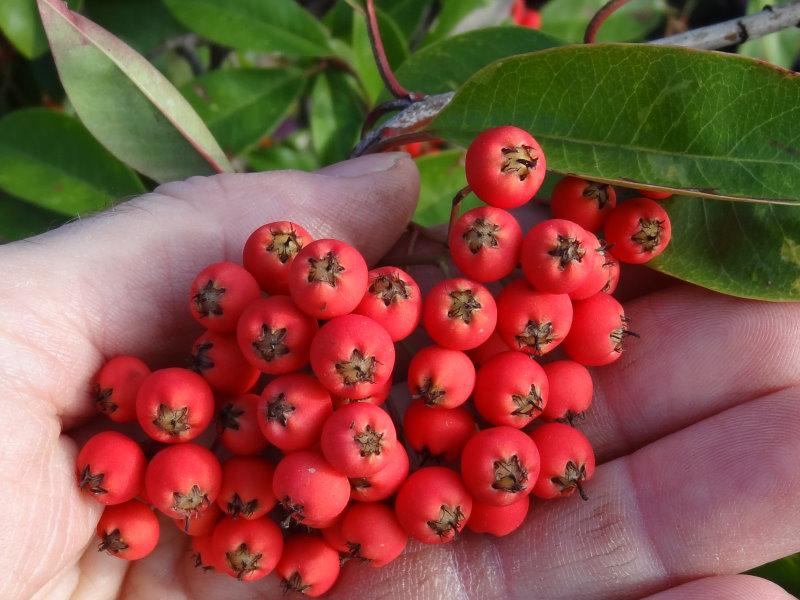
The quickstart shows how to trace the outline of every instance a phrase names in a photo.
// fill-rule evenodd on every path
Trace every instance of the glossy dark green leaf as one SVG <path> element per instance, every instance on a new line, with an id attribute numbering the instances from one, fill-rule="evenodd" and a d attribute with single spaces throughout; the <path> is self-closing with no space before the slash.
<path id="1" fill-rule="evenodd" d="M 96 138 L 122 161 L 156 181 L 168 181 L 192 176 L 232 170 L 226 157 L 203 122 L 190 105 L 164 76 L 146 60 L 119 39 L 86 18 L 68 10 L 60 0 L 37 0 L 62 82 L 73 106 L 83 122 Z"/>
<path id="2" fill-rule="evenodd" d="M 301 71 L 289 69 L 243 69 L 213 71 L 198 78 L 183 87 L 182 91 L 228 155 L 236 155 L 274 130 L 294 107 L 305 84 L 305 76 Z"/>
<path id="3" fill-rule="evenodd" d="M 36 0 L 1 0 L 0 5 L 0 31 L 17 49 L 24 56 L 29 59 L 35 58 L 47 50 L 47 42 L 36 5 Z"/>
<path id="4" fill-rule="evenodd" d="M 800 596 L 800 554 L 796 554 L 761 566 L 748 572 L 753 575 L 768 579 L 776 583 L 795 596 Z"/>
<path id="5" fill-rule="evenodd" d="M 800 300 L 800 207 L 781 205 L 718 201 L 687 197 L 673 197 L 663 202 L 669 214 L 673 232 L 671 241 L 666 251 L 647 265 L 655 269 L 700 286 L 733 296 L 777 301 Z"/>
<path id="6" fill-rule="evenodd" d="M 368 97 L 368 101 L 373 104 L 385 87 L 376 66 L 368 36 L 366 22 L 364 15 L 361 11 L 353 11 L 352 41 L 353 57 L 353 67 L 357 72 Z M 377 11 L 378 19 L 381 35 L 388 60 L 393 69 L 401 65 L 406 59 L 408 55 L 408 47 L 402 32 L 390 17 L 381 11 Z"/>
<path id="7" fill-rule="evenodd" d="M 613 13 L 602 26 L 597 37 L 597 42 L 612 41 L 621 42 L 640 41 L 664 20 L 664 16 L 667 6 L 665 0 L 634 0 Z M 551 0 L 541 10 L 541 31 L 568 42 L 582 42 L 586 28 L 594 14 L 605 4 L 607 0 Z"/>
<path id="8" fill-rule="evenodd" d="M 330 164 L 346 158 L 357 140 L 364 117 L 364 110 L 362 101 L 352 84 L 349 76 L 339 71 L 325 71 L 316 77 L 311 93 L 310 127 L 313 145 L 322 165 Z"/>
<path id="9" fill-rule="evenodd" d="M 45 209 L 67 215 L 77 215 L 101 209 L 123 197 L 145 192 L 140 179 L 98 143 L 78 120 L 61 113 L 41 108 L 33 108 L 13 112 L 0 119 L 0 187 L 8 193 Z"/>
<path id="10" fill-rule="evenodd" d="M 409 89 L 430 94 L 451 91 L 457 88 L 478 70 L 498 59 L 553 47 L 560 45 L 558 40 L 534 30 L 518 27 L 502 26 L 475 30 L 447 38 L 423 48 L 411 55 L 396 72 L 399 81 Z"/>
<path id="11" fill-rule="evenodd" d="M 316 57 L 330 54 L 327 33 L 317 20 L 294 0 L 182 0 L 163 0 L 178 20 L 190 29 L 215 42 L 238 49 L 277 52 L 287 55 Z"/>
<path id="12" fill-rule="evenodd" d="M 25 201 L 0 192 L 0 243 L 17 240 L 41 233 L 60 225 L 68 219 L 66 215 L 45 209 Z"/>
<path id="13" fill-rule="evenodd" d="M 474 75 L 430 126 L 431 133 L 466 146 L 484 128 L 510 123 L 531 131 L 543 146 L 549 169 L 623 185 L 650 184 L 688 194 L 719 198 L 753 199 L 768 202 L 800 203 L 800 77 L 762 63 L 734 55 L 669 47 L 638 45 L 567 46 L 497 61 Z"/>
<path id="14" fill-rule="evenodd" d="M 140 53 L 147 54 L 171 38 L 186 33 L 185 29 L 166 8 L 161 0 L 85 0 L 83 13 L 98 24 L 116 35 Z"/>

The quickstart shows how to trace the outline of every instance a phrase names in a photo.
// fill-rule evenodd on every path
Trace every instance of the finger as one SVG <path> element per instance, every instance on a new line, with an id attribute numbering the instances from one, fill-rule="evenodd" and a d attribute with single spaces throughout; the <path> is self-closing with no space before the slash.
<path id="1" fill-rule="evenodd" d="M 626 315 L 630 318 L 631 328 L 641 335 L 641 339 L 629 339 L 621 359 L 612 365 L 593 370 L 596 391 L 594 403 L 578 426 L 588 435 L 601 459 L 606 460 L 628 453 L 656 439 L 751 399 L 800 382 L 800 347 L 796 344 L 800 330 L 800 311 L 795 304 L 757 302 L 732 298 L 685 285 L 647 295 L 626 304 Z"/>
<path id="2" fill-rule="evenodd" d="M 8 358 L 7 380 L 25 385 L 35 393 L 53 400 L 59 413 L 68 417 L 85 413 L 85 385 L 104 357 L 120 353 L 138 354 L 156 366 L 184 358 L 193 337 L 199 333 L 187 311 L 187 290 L 192 279 L 205 264 L 225 259 L 240 261 L 242 245 L 250 232 L 265 222 L 287 219 L 302 223 L 317 237 L 333 236 L 356 245 L 373 262 L 398 238 L 412 215 L 418 189 L 418 176 L 413 162 L 404 154 L 383 154 L 350 161 L 314 174 L 287 171 L 270 173 L 222 175 L 163 185 L 155 193 L 124 204 L 115 209 L 24 242 L 4 246 L 0 252 L 0 265 L 7 280 L 22 283 L 4 287 L 0 299 L 8 319 L 0 331 L 0 358 Z"/>
<path id="3" fill-rule="evenodd" d="M 800 390 L 792 388 L 729 410 L 662 439 L 633 454 L 602 465 L 588 486 L 589 502 L 574 498 L 535 504 L 527 521 L 516 533 L 502 539 L 469 535 L 454 544 L 424 548 L 407 554 L 377 573 L 357 565 L 343 577 L 341 598 L 369 594 L 380 597 L 401 597 L 400 592 L 414 589 L 416 598 L 473 597 L 471 585 L 480 585 L 485 598 L 560 598 L 569 599 L 638 598 L 690 580 L 721 574 L 737 573 L 800 550 L 800 513 L 795 509 L 800 498 L 800 472 L 796 467 L 800 452 L 800 414 L 797 410 Z"/>
<path id="4" fill-rule="evenodd" d="M 774 583 L 761 578 L 747 575 L 730 575 L 726 576 L 711 577 L 694 581 L 650 596 L 645 600 L 706 600 L 710 598 L 723 598 L 727 600 L 792 600 L 796 598 Z"/>

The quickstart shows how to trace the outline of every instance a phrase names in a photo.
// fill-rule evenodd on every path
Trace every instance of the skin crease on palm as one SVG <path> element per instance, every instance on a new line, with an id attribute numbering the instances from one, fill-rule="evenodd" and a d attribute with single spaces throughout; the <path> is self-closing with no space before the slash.
<path id="1" fill-rule="evenodd" d="M 636 271 L 627 272 L 626 311 L 640 335 L 616 364 L 594 371 L 597 392 L 594 404 L 580 425 L 595 446 L 601 466 L 587 488 L 591 500 L 534 501 L 527 522 L 513 535 L 500 539 L 466 533 L 456 543 L 433 547 L 411 543 L 402 558 L 379 570 L 364 564 L 348 564 L 331 598 L 445 599 L 546 598 L 587 599 L 654 597 L 660 600 L 714 598 L 773 600 L 792 597 L 769 582 L 735 573 L 800 550 L 800 410 L 799 311 L 797 305 L 760 303 L 727 297 Z M 317 237 L 336 237 L 356 245 L 374 265 L 403 234 L 416 202 L 419 179 L 412 161 L 402 154 L 383 154 L 336 165 L 313 175 L 296 172 L 224 175 L 162 185 L 155 193 L 32 239 L 0 247 L 2 323 L 0 327 L 0 598 L 246 599 L 283 597 L 274 575 L 252 585 L 192 568 L 187 538 L 163 518 L 160 545 L 149 558 L 130 564 L 98 552 L 93 532 L 102 507 L 77 491 L 72 470 L 77 449 L 90 433 L 109 426 L 95 417 L 87 396 L 89 379 L 106 358 L 122 353 L 139 355 L 153 367 L 181 364 L 198 330 L 186 310 L 187 289 L 193 276 L 206 264 L 225 259 L 238 261 L 246 235 L 264 222 L 288 218 L 303 224 Z M 424 266 L 411 272 L 429 289 L 433 272 Z M 528 227 L 536 217 L 530 208 L 517 213 Z M 410 241 L 405 237 L 389 256 L 401 256 Z"/>

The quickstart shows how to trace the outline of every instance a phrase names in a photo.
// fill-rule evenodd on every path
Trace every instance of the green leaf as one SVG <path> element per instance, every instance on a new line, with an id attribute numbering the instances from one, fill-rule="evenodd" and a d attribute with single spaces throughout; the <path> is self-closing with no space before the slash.
<path id="1" fill-rule="evenodd" d="M 170 38 L 186 33 L 186 29 L 180 24 L 166 8 L 161 0 L 106 0 L 86 0 L 83 13 L 98 24 L 116 35 L 140 53 L 147 54 Z"/>
<path id="2" fill-rule="evenodd" d="M 620 42 L 637 41 L 641 40 L 663 21 L 667 6 L 665 0 L 635 0 L 613 13 L 602 26 L 597 37 L 597 42 L 613 41 Z M 582 42 L 586 28 L 594 15 L 608 0 L 551 0 L 541 10 L 541 31 L 569 42 Z"/>
<path id="3" fill-rule="evenodd" d="M 339 71 L 325 71 L 316 77 L 311 93 L 310 125 L 313 145 L 323 166 L 346 158 L 358 139 L 363 116 L 363 105 L 358 94 L 351 85 L 347 75 Z"/>
<path id="4" fill-rule="evenodd" d="M 0 5 L 0 30 L 17 49 L 21 53 L 28 59 L 32 59 L 47 51 L 47 40 L 44 33 L 36 6 L 36 0 L 1 0 Z"/>
<path id="5" fill-rule="evenodd" d="M 410 39 L 418 30 L 433 0 L 378 0 L 377 6 L 392 18 L 404 35 L 406 39 Z"/>
<path id="6" fill-rule="evenodd" d="M 235 156 L 273 131 L 285 118 L 294 107 L 305 84 L 305 76 L 300 70 L 284 69 L 243 69 L 213 71 L 194 80 L 182 88 L 183 93 L 208 126 L 227 154 Z"/>
<path id="7" fill-rule="evenodd" d="M 739 47 L 739 51 L 742 55 L 767 61 L 780 66 L 791 69 L 795 64 L 800 54 L 800 28 L 788 28 L 745 43 Z M 747 13 L 757 13 L 773 3 L 766 0 L 749 0 Z"/>
<path id="8" fill-rule="evenodd" d="M 195 32 L 215 42 L 238 49 L 281 53 L 285 55 L 313 57 L 324 56 L 331 54 L 326 31 L 314 17 L 292 0 L 194 0 L 163 0 L 179 21 Z"/>
<path id="9" fill-rule="evenodd" d="M 446 37 L 463 22 L 465 18 L 478 9 L 484 8 L 492 4 L 494 0 L 442 0 L 442 6 L 433 25 L 422 42 L 423 47 Z"/>
<path id="10" fill-rule="evenodd" d="M 672 227 L 672 239 L 665 253 L 649 262 L 648 266 L 688 282 L 729 295 L 772 301 L 800 301 L 800 207 L 781 205 L 718 201 L 684 197 L 673 197 L 662 202 L 669 214 Z"/>
<path id="11" fill-rule="evenodd" d="M 232 170 L 229 162 L 205 125 L 189 104 L 163 75 L 141 56 L 114 36 L 84 17 L 70 11 L 58 0 L 37 0 L 63 85 L 75 110 L 92 134 L 116 156 L 132 167 L 157 181 L 168 181 L 192 176 Z"/>
<path id="12" fill-rule="evenodd" d="M 466 146 L 482 129 L 510 123 L 531 131 L 542 145 L 549 169 L 625 186 L 648 184 L 686 194 L 720 198 L 800 203 L 800 77 L 762 63 L 727 54 L 660 46 L 636 45 L 568 46 L 496 61 L 473 76 L 428 127 L 434 135 Z"/>
<path id="13" fill-rule="evenodd" d="M 7 195 L 0 192 L 0 242 L 14 241 L 44 232 L 63 223 L 68 219 L 65 215 L 44 209 L 19 199 Z"/>
<path id="14" fill-rule="evenodd" d="M 436 153 L 428 154 L 415 159 L 420 175 L 420 196 L 413 219 L 417 223 L 424 226 L 433 226 L 447 223 L 449 219 L 453 198 L 458 191 L 466 185 L 466 181 L 464 173 L 464 152 L 460 150 L 447 150 Z M 474 207 L 479 203 L 474 196 L 470 194 L 462 204 L 462 210 Z"/>
<path id="15" fill-rule="evenodd" d="M 67 215 L 78 215 L 104 208 L 122 197 L 143 193 L 145 189 L 135 173 L 123 165 L 98 143 L 78 120 L 61 113 L 42 108 L 31 108 L 13 112 L 0 119 L 0 189 L 45 209 Z"/>
<path id="16" fill-rule="evenodd" d="M 424 47 L 407 59 L 396 72 L 399 81 L 408 89 L 429 94 L 451 91 L 457 88 L 478 70 L 498 59 L 553 47 L 560 45 L 558 40 L 534 30 L 517 27 L 502 26 L 475 30 L 454 36 Z"/>
<path id="17" fill-rule="evenodd" d="M 257 148 L 249 152 L 247 156 L 248 163 L 252 170 L 263 171 L 293 169 L 308 171 L 312 171 L 319 168 L 319 163 L 311 145 L 310 136 L 307 130 L 300 130 L 275 145 Z"/>
<path id="18" fill-rule="evenodd" d="M 353 66 L 356 71 L 367 94 L 368 103 L 373 104 L 385 87 L 376 66 L 368 36 L 365 15 L 359 11 L 353 11 L 353 18 L 352 44 L 353 52 Z M 377 11 L 378 21 L 382 39 L 388 60 L 393 69 L 399 67 L 408 56 L 408 47 L 403 34 L 391 18 L 381 11 Z"/>

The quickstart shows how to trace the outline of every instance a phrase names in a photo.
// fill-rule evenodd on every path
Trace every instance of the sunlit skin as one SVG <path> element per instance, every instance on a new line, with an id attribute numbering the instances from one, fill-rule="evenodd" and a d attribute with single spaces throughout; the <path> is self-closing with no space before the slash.
<path id="1" fill-rule="evenodd" d="M 734 574 L 800 549 L 800 469 L 799 355 L 800 311 L 796 305 L 754 302 L 725 297 L 632 268 L 624 270 L 618 294 L 641 339 L 632 340 L 617 363 L 594 371 L 597 395 L 581 426 L 596 449 L 599 467 L 587 487 L 588 503 L 576 497 L 537 505 L 517 531 L 502 539 L 465 532 L 460 540 L 431 548 L 412 543 L 405 554 L 381 570 L 351 560 L 330 597 L 426 598 L 528 598 L 531 590 L 546 598 L 638 598 L 661 591 L 660 600 L 718 597 L 791 598 L 767 581 Z M 162 524 L 159 547 L 145 559 L 131 564 L 98 552 L 94 530 L 103 507 L 79 492 L 73 477 L 77 450 L 90 434 L 109 425 L 91 403 L 89 380 L 107 357 L 122 353 L 141 356 L 152 369 L 181 364 L 199 331 L 186 309 L 186 294 L 193 277 L 207 264 L 238 255 L 249 234 L 265 222 L 287 219 L 303 224 L 315 238 L 334 237 L 356 245 L 374 265 L 401 236 L 417 199 L 417 174 L 410 159 L 385 153 L 338 165 L 316 175 L 294 172 L 218 176 L 168 184 L 111 212 L 78 221 L 35 239 L 0 247 L 2 325 L 0 329 L 2 450 L 0 454 L 0 596 L 4 599 L 92 597 L 206 599 L 283 598 L 281 583 L 271 575 L 251 585 L 193 567 L 189 539 L 170 523 Z M 433 266 L 409 269 L 425 291 L 439 275 Z M 386 262 L 398 262 L 409 247 L 404 239 Z M 522 210 L 519 216 L 525 229 L 542 216 Z M 38 560 L 19 560 L 21 550 Z"/>

